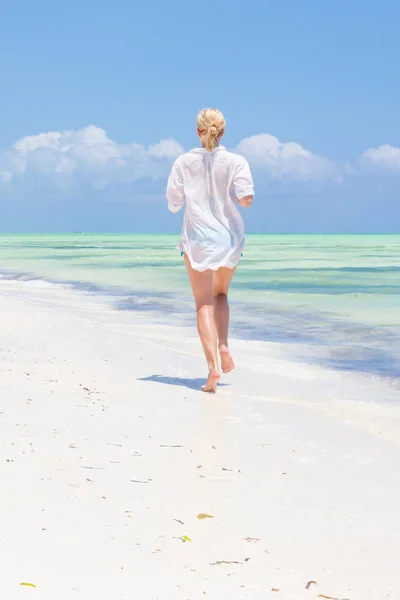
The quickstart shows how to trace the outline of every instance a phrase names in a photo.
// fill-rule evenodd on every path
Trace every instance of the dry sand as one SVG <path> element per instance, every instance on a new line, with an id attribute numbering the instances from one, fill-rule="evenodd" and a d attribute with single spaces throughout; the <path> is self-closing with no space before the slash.
<path id="1" fill-rule="evenodd" d="M 198 391 L 205 369 L 195 332 L 154 325 L 150 327 L 141 313 L 107 310 L 91 297 L 61 288 L 38 288 L 17 282 L 0 282 L 0 385 L 1 481 L 0 512 L 1 599 L 88 600 L 93 598 L 149 600 L 247 599 L 296 600 L 332 597 L 353 600 L 395 600 L 400 598 L 400 504 L 398 422 L 376 411 L 347 410 L 345 398 L 335 403 L 322 396 L 331 376 L 282 360 L 278 345 L 239 341 L 231 342 L 238 368 L 223 380 L 224 385 L 214 397 Z M 214 517 L 198 519 L 202 512 Z"/>

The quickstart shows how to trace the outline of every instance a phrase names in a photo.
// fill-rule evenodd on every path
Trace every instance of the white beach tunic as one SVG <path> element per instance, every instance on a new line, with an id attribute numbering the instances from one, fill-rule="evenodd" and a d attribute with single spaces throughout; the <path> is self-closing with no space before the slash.
<path id="1" fill-rule="evenodd" d="M 168 180 L 167 191 L 168 207 L 174 213 L 180 211 L 186 199 L 186 206 L 181 237 L 178 249 L 187 254 L 193 269 L 200 271 L 216 270 L 222 267 L 234 268 L 238 264 L 245 242 L 243 220 L 238 209 L 237 200 L 249 195 L 253 195 L 253 181 L 249 166 L 245 158 L 226 150 L 222 145 L 210 152 L 202 148 L 196 148 L 179 157 L 174 164 Z"/>

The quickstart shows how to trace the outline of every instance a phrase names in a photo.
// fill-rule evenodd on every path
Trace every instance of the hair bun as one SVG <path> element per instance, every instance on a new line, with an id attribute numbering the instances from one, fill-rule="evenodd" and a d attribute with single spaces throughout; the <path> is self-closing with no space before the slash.
<path id="1" fill-rule="evenodd" d="M 225 130 L 225 119 L 222 113 L 216 109 L 209 109 L 211 108 L 202 110 L 198 115 L 197 122 L 197 128 L 201 135 L 201 138 L 205 147 L 208 151 L 212 151 L 218 144 Z"/>

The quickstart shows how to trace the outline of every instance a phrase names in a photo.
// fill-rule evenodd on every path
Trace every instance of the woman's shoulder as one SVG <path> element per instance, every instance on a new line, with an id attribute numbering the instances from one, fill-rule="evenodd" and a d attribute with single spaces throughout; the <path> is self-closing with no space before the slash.
<path id="1" fill-rule="evenodd" d="M 229 150 L 224 149 L 224 154 L 225 160 L 229 162 L 232 166 L 239 166 L 247 163 L 247 161 L 245 157 L 244 156 Z"/>
<path id="2" fill-rule="evenodd" d="M 194 148 L 181 154 L 176 158 L 175 163 L 181 165 L 186 164 L 194 160 L 198 159 L 199 155 L 202 155 L 202 150 L 203 149 L 199 148 L 200 149 Z"/>
<path id="3" fill-rule="evenodd" d="M 194 148 L 190 150 L 183 153 L 176 158 L 175 165 L 183 166 L 200 160 L 203 161 L 204 154 L 208 154 L 208 151 L 202 148 Z M 245 157 L 239 154 L 226 149 L 225 147 L 219 147 L 213 151 L 219 158 L 224 160 L 224 162 L 228 162 L 234 166 L 243 164 L 247 162 Z"/>
<path id="4" fill-rule="evenodd" d="M 189 152 L 184 152 L 177 156 L 173 162 L 173 169 L 178 169 L 178 170 L 184 167 L 188 162 L 187 158 L 189 154 Z"/>

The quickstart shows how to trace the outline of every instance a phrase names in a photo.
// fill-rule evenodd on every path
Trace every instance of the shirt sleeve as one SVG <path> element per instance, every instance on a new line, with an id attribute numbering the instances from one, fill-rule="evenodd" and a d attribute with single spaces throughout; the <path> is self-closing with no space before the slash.
<path id="1" fill-rule="evenodd" d="M 168 180 L 166 197 L 167 196 L 169 210 L 174 213 L 178 212 L 182 208 L 185 199 L 184 192 L 183 177 L 182 168 L 180 164 L 179 159 L 177 159 L 173 166 Z"/>
<path id="2" fill-rule="evenodd" d="M 252 176 L 249 165 L 246 159 L 242 158 L 238 165 L 236 167 L 233 179 L 233 184 L 236 197 L 239 200 L 246 196 L 254 196 L 254 185 Z"/>

